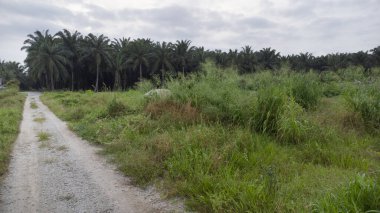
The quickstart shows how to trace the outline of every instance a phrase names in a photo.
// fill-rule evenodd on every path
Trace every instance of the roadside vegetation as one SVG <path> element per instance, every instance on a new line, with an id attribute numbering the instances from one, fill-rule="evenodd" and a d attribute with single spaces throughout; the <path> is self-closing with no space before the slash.
<path id="1" fill-rule="evenodd" d="M 80 92 L 48 92 L 43 94 L 42 99 L 58 116 L 67 121 L 71 129 L 84 138 L 103 147 L 105 152 L 126 175 L 130 176 L 135 184 L 142 186 L 154 184 L 162 188 L 167 196 L 179 196 L 184 198 L 189 209 L 204 212 L 361 212 L 380 209 L 380 143 L 379 139 L 380 117 L 380 69 L 374 67 L 369 75 L 363 67 L 349 67 L 335 71 L 313 72 L 296 72 L 283 66 L 275 72 L 266 70 L 243 74 L 232 68 L 224 68 L 208 62 L 203 64 L 200 72 L 176 78 L 167 77 L 165 82 L 140 81 L 136 88 L 123 92 L 109 92 L 95 93 L 89 90 Z M 171 97 L 144 97 L 145 93 L 159 85 L 171 91 Z"/>
<path id="2" fill-rule="evenodd" d="M 18 92 L 18 85 L 17 81 L 9 81 L 6 89 L 0 89 L 0 176 L 6 172 L 9 161 L 10 154 L 12 147 L 13 142 L 15 141 L 19 131 L 20 122 L 22 118 L 22 114 L 25 97 L 26 96 Z"/>

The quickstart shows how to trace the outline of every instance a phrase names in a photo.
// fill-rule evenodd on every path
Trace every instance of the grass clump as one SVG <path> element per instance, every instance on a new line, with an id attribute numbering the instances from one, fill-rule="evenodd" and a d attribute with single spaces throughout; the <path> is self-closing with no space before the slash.
<path id="1" fill-rule="evenodd" d="M 380 209 L 380 186 L 378 181 L 377 183 L 374 179 L 366 177 L 365 175 L 357 175 L 354 180 L 347 185 L 343 186 L 333 193 L 328 194 L 327 196 L 321 199 L 318 203 L 313 206 L 313 212 L 378 212 Z"/>
<path id="2" fill-rule="evenodd" d="M 291 79 L 291 96 L 293 96 L 295 101 L 300 105 L 306 109 L 308 109 L 315 108 L 319 101 L 322 93 L 318 76 L 315 74 L 311 72 L 304 74 L 294 74 Z"/>
<path id="3" fill-rule="evenodd" d="M 30 104 L 30 108 L 33 109 L 37 109 L 38 108 L 38 104 L 37 106 L 36 102 L 32 101 Z"/>
<path id="4" fill-rule="evenodd" d="M 51 136 L 50 134 L 46 132 L 40 131 L 37 135 L 37 136 L 40 142 L 41 141 L 45 141 L 49 140 Z"/>
<path id="5" fill-rule="evenodd" d="M 38 123 L 42 123 L 46 121 L 46 118 L 42 117 L 39 117 L 35 118 L 32 120 Z"/>
<path id="6" fill-rule="evenodd" d="M 22 118 L 22 112 L 24 104 L 25 99 L 25 95 L 19 93 L 17 88 L 9 87 L 4 90 L 0 90 L 0 176 L 3 175 L 7 168 L 9 161 L 9 156 L 13 142 L 15 141 L 17 136 L 19 132 L 19 128 L 20 122 Z"/>
<path id="7" fill-rule="evenodd" d="M 380 128 L 380 82 L 376 82 L 371 84 L 360 84 L 357 88 L 350 92 L 346 96 L 346 100 L 353 111 L 359 114 L 368 128 L 371 130 L 378 132 Z"/>
<path id="8" fill-rule="evenodd" d="M 272 87 L 260 90 L 258 93 L 258 97 L 257 106 L 256 110 L 254 111 L 253 120 L 256 131 L 264 133 L 275 134 L 278 129 L 278 122 L 282 113 L 284 109 L 284 106 L 286 102 L 288 97 L 282 88 L 278 87 Z"/>

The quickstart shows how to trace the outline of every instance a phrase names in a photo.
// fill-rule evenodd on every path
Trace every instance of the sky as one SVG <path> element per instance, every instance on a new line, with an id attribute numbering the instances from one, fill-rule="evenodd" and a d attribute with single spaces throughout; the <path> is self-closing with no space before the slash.
<path id="1" fill-rule="evenodd" d="M 103 34 L 111 38 L 150 38 L 156 41 L 172 41 L 186 39 L 191 40 L 194 46 L 203 46 L 207 49 L 239 49 L 246 45 L 251 45 L 255 51 L 267 47 L 272 47 L 283 55 L 304 52 L 309 52 L 318 55 L 339 52 L 354 52 L 362 50 L 369 50 L 380 45 L 380 0 L 137 0 L 0 0 L 0 60 L 23 62 L 26 56 L 25 52 L 20 50 L 28 35 L 38 30 L 42 31 L 48 29 L 53 34 L 63 29 L 80 32 L 84 35 L 90 33 Z"/>

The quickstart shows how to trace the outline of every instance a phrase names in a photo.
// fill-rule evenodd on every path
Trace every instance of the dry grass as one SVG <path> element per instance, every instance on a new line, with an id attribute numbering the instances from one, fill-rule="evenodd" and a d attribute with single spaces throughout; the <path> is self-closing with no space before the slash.
<path id="1" fill-rule="evenodd" d="M 46 121 L 46 118 L 42 117 L 39 117 L 35 118 L 32 120 L 38 123 L 42 123 Z"/>
<path id="2" fill-rule="evenodd" d="M 190 123 L 194 123 L 200 119 L 200 113 L 189 103 L 185 104 L 181 104 L 173 101 L 167 100 L 159 100 L 161 101 L 152 102 L 147 105 L 145 109 L 145 112 L 151 115 L 154 120 L 163 116 L 168 116 L 171 120 L 179 122 Z"/>

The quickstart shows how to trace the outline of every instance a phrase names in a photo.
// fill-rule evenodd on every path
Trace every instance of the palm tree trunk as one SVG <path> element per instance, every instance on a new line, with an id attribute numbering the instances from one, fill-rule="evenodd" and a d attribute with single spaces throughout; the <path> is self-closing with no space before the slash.
<path id="1" fill-rule="evenodd" d="M 71 91 L 74 91 L 74 70 L 72 70 L 71 75 Z"/>
<path id="2" fill-rule="evenodd" d="M 120 90 L 121 84 L 120 74 L 119 70 L 116 70 L 115 74 L 114 89 L 115 90 Z"/>
<path id="3" fill-rule="evenodd" d="M 142 78 L 142 66 L 141 62 L 139 66 L 140 72 L 140 79 L 139 79 L 141 82 Z"/>
<path id="4" fill-rule="evenodd" d="M 51 84 L 51 89 L 53 92 L 54 88 L 54 81 L 53 74 L 52 72 L 50 76 Z"/>
<path id="5" fill-rule="evenodd" d="M 99 62 L 97 62 L 96 69 L 96 79 L 95 92 L 98 92 L 98 88 L 99 74 Z"/>
<path id="6" fill-rule="evenodd" d="M 48 78 L 47 73 L 44 74 L 45 78 L 45 83 L 47 90 L 49 86 L 48 83 Z"/>
<path id="7" fill-rule="evenodd" d="M 164 64 L 162 64 L 161 72 L 162 74 L 162 78 L 161 85 L 162 87 L 165 83 L 165 73 Z"/>
<path id="8" fill-rule="evenodd" d="M 182 66 L 182 73 L 184 77 L 185 75 L 185 66 Z"/>

